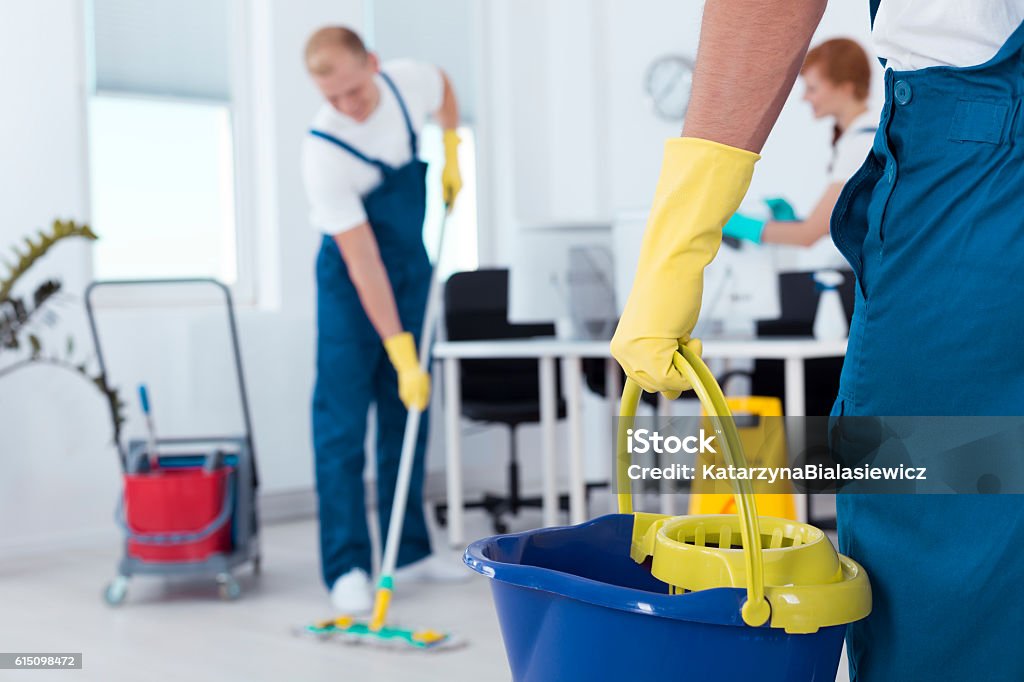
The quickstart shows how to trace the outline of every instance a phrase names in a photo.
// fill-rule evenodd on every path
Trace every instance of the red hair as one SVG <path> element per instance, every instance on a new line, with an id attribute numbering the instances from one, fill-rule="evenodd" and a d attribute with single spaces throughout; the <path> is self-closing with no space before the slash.
<path id="1" fill-rule="evenodd" d="M 818 67 L 826 78 L 835 85 L 852 84 L 855 97 L 860 100 L 867 100 L 869 91 L 871 78 L 871 69 L 868 55 L 856 40 L 845 38 L 838 38 L 825 41 L 808 52 L 801 68 L 801 75 L 811 67 Z"/>

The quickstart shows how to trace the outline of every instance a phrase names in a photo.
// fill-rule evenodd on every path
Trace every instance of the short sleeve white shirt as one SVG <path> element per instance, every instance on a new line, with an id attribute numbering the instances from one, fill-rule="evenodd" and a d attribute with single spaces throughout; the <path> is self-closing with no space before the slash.
<path id="1" fill-rule="evenodd" d="M 963 67 L 984 63 L 993 57 L 1011 34 L 1024 20 L 1024 0 L 881 0 L 875 19 L 872 34 L 877 56 L 887 59 L 886 66 L 895 70 L 913 70 L 940 65 Z"/>
<path id="2" fill-rule="evenodd" d="M 868 110 L 853 120 L 848 127 L 844 130 L 834 146 L 828 174 L 830 184 L 837 183 L 844 183 L 849 180 L 864 162 L 872 146 L 879 121 L 879 112 Z"/>
<path id="3" fill-rule="evenodd" d="M 302 162 L 303 178 L 310 206 L 310 221 L 317 230 L 327 234 L 337 234 L 358 226 L 367 220 L 362 201 L 381 181 L 381 170 L 327 140 L 307 135 L 303 143 Z M 376 82 L 380 92 L 380 100 L 377 107 L 364 122 L 359 122 L 341 113 L 325 102 L 315 116 L 311 128 L 324 132 L 345 142 L 372 159 L 377 159 L 393 167 L 399 167 L 409 162 L 412 156 L 408 131 L 398 99 L 381 76 L 377 74 Z M 406 60 L 384 62 L 382 69 L 393 81 L 406 106 L 414 129 L 418 135 L 427 121 L 441 106 L 443 95 L 443 77 L 434 65 Z"/>

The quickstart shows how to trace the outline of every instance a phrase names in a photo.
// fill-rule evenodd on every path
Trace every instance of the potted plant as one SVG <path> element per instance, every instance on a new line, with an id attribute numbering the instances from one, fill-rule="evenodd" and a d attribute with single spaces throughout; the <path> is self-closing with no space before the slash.
<path id="1" fill-rule="evenodd" d="M 105 376 L 101 372 L 90 370 L 91 359 L 76 359 L 76 346 L 72 336 L 68 335 L 60 351 L 49 348 L 38 330 L 41 325 L 53 325 L 57 318 L 51 309 L 63 285 L 56 279 L 48 279 L 37 285 L 33 291 L 25 294 L 17 292 L 19 280 L 60 241 L 72 238 L 82 238 L 92 241 L 98 238 L 88 225 L 69 221 L 55 220 L 48 231 L 40 230 L 35 237 L 25 237 L 23 248 L 13 247 L 14 263 L 6 263 L 6 272 L 0 279 L 0 378 L 31 366 L 42 364 L 56 367 L 73 373 L 92 383 L 103 395 L 110 409 L 114 425 L 114 441 L 118 442 L 123 421 L 123 404 L 116 389 L 107 384 Z"/>

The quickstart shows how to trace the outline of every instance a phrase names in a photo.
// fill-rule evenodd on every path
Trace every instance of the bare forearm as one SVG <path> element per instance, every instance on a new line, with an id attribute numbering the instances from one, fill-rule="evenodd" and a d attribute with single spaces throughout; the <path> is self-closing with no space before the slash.
<path id="1" fill-rule="evenodd" d="M 762 234 L 762 243 L 772 243 L 799 246 L 811 246 L 827 232 L 820 227 L 806 220 L 803 221 L 770 221 L 765 224 Z"/>
<path id="2" fill-rule="evenodd" d="M 382 339 L 387 339 L 403 331 L 397 309 L 392 288 L 374 236 L 368 224 L 364 224 L 334 236 L 363 307 L 371 323 Z"/>
<path id="3" fill-rule="evenodd" d="M 820 20 L 827 0 L 706 0 L 693 88 L 683 132 L 685 136 L 702 138 L 755 152 L 760 151 L 778 116 L 799 71 L 812 35 Z"/>
<path id="4" fill-rule="evenodd" d="M 459 112 L 458 103 L 451 83 L 447 75 L 441 71 L 444 87 L 442 102 L 441 106 L 436 113 L 436 118 L 442 129 L 457 129 L 459 122 Z"/>

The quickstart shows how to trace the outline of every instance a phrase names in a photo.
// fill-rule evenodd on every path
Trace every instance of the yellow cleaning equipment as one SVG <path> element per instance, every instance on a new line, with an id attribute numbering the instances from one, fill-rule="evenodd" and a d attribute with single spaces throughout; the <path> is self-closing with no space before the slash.
<path id="1" fill-rule="evenodd" d="M 753 425 L 743 427 L 737 426 L 740 441 L 749 465 L 759 467 L 782 468 L 787 466 L 787 448 L 781 401 L 777 398 L 764 396 L 743 396 L 739 397 L 726 397 L 726 403 L 731 413 L 748 415 L 756 421 Z M 698 477 L 691 488 L 688 510 L 689 514 L 735 514 L 737 510 L 730 483 L 726 481 L 713 481 Z M 793 486 L 789 480 L 754 480 L 753 489 L 759 514 L 797 520 Z M 696 467 L 699 471 L 706 465 L 725 466 L 723 452 L 700 451 L 697 457 Z M 706 432 L 712 432 L 709 417 L 704 414 Z"/>
<path id="2" fill-rule="evenodd" d="M 470 568 L 491 579 L 491 586 L 513 679 L 519 682 L 581 682 L 598 679 L 757 680 L 761 682 L 809 682 L 835 679 L 847 624 L 866 617 L 871 609 L 871 589 L 863 567 L 837 552 L 819 528 L 779 518 L 758 516 L 749 480 L 738 477 L 733 482 L 736 514 L 673 517 L 632 512 L 627 441 L 642 389 L 628 380 L 623 395 L 617 447 L 618 514 L 603 516 L 573 527 L 542 529 L 481 540 L 468 547 L 464 560 Z M 689 347 L 681 347 L 673 362 L 700 397 L 728 463 L 739 469 L 746 465 L 742 445 L 723 395 L 704 363 Z"/>
<path id="3" fill-rule="evenodd" d="M 362 621 L 347 615 L 314 623 L 301 629 L 300 633 L 326 639 L 338 639 L 347 642 L 424 651 L 435 651 L 449 648 L 463 643 L 450 633 L 427 628 L 407 628 L 386 624 L 394 587 L 394 576 L 415 454 L 416 439 L 423 410 L 415 405 L 408 410 L 393 503 L 372 615 L 370 621 Z M 440 288 L 437 266 L 443 252 L 444 238 L 450 206 L 446 204 L 439 235 L 439 246 L 427 299 L 419 351 L 419 365 L 426 371 L 429 366 L 431 341 L 439 318 Z"/>
<path id="4" fill-rule="evenodd" d="M 749 479 L 738 477 L 733 482 L 736 514 L 673 517 L 646 513 L 636 514 L 630 555 L 639 564 L 651 559 L 651 574 L 668 585 L 671 593 L 684 593 L 726 586 L 747 588 L 747 600 L 741 611 L 745 624 L 756 627 L 768 623 L 789 633 L 814 633 L 820 628 L 857 621 L 870 613 L 870 586 L 865 571 L 854 561 L 837 553 L 824 532 L 812 526 L 777 517 L 759 517 Z M 690 381 L 714 427 L 727 466 L 738 469 L 747 468 L 742 442 L 726 400 L 709 369 L 696 353 L 683 345 L 673 359 L 677 370 Z M 620 442 L 617 451 L 619 492 L 619 513 L 632 513 L 632 498 L 625 470 L 629 463 L 624 443 Z M 634 417 L 641 390 L 637 384 L 627 381 L 621 404 L 622 421 L 621 440 Z"/>

